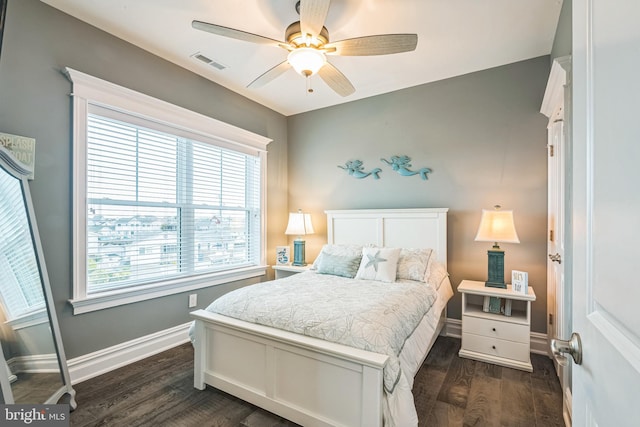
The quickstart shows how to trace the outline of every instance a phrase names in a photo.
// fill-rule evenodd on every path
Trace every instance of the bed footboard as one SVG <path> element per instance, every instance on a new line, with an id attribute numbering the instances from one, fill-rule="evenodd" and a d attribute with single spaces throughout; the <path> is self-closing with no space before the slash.
<path id="1" fill-rule="evenodd" d="M 195 320 L 194 343 L 195 352 L 194 365 L 194 386 L 202 390 L 208 384 L 292 421 L 305 426 L 342 426 L 381 427 L 383 408 L 383 368 L 389 356 L 357 349 L 235 319 L 201 310 L 190 313 Z"/>

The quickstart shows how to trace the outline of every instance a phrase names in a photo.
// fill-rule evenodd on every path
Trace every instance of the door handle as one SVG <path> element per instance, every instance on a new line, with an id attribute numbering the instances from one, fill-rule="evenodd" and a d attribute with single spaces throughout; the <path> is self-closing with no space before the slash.
<path id="1" fill-rule="evenodd" d="M 549 259 L 553 262 L 558 262 L 558 264 L 562 264 L 561 255 L 558 253 L 555 254 L 550 254 L 548 255 Z"/>
<path id="2" fill-rule="evenodd" d="M 552 339 L 550 343 L 550 347 L 556 361 L 562 366 L 567 366 L 568 362 L 568 357 L 564 356 L 564 354 L 570 354 L 575 364 L 580 365 L 582 362 L 582 348 L 580 336 L 574 332 L 568 341 L 556 339 Z"/>

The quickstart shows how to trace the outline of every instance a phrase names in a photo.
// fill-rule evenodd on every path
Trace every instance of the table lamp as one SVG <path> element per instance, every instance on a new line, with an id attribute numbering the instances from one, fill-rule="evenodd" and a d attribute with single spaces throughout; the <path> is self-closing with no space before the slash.
<path id="1" fill-rule="evenodd" d="M 515 229 L 512 210 L 500 210 L 500 206 L 496 205 L 494 210 L 482 210 L 482 215 L 475 241 L 494 242 L 494 246 L 488 251 L 488 279 L 485 283 L 486 287 L 506 288 L 504 277 L 504 251 L 499 247 L 498 243 L 518 243 L 520 242 Z"/>
<path id="2" fill-rule="evenodd" d="M 297 236 L 294 242 L 294 257 L 292 265 L 297 266 L 302 266 L 306 265 L 305 256 L 305 242 L 302 238 L 302 236 L 315 233 L 311 221 L 311 215 L 307 213 L 303 213 L 299 208 L 298 212 L 289 214 L 289 219 L 285 234 L 288 235 L 295 235 Z"/>

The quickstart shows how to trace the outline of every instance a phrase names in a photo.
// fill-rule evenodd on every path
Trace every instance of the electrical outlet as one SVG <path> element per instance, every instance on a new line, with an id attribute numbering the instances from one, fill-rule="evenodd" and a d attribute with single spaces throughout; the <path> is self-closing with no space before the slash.
<path id="1" fill-rule="evenodd" d="M 190 294 L 189 297 L 189 303 L 188 307 L 191 308 L 196 306 L 197 304 L 197 294 Z"/>

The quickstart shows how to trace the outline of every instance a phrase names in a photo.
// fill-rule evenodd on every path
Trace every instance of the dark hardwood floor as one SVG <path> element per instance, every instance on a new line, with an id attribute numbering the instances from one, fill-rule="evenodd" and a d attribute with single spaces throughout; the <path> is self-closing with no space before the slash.
<path id="1" fill-rule="evenodd" d="M 58 390 L 62 387 L 63 383 L 61 374 L 57 373 L 24 373 L 22 372 L 17 375 L 17 380 L 11 384 L 14 402 L 18 404 L 22 403 L 43 402 L 49 398 Z"/>
<path id="2" fill-rule="evenodd" d="M 295 424 L 210 387 L 203 391 L 193 389 L 193 351 L 190 344 L 186 344 L 76 385 L 78 407 L 71 415 L 71 426 L 154 426 L 291 427 Z M 532 354 L 533 374 L 457 357 L 460 344 L 457 338 L 439 337 L 426 361 L 416 376 L 413 391 L 421 427 L 426 426 L 537 426 L 542 427 L 563 426 L 561 391 L 551 360 L 544 356 Z"/>

